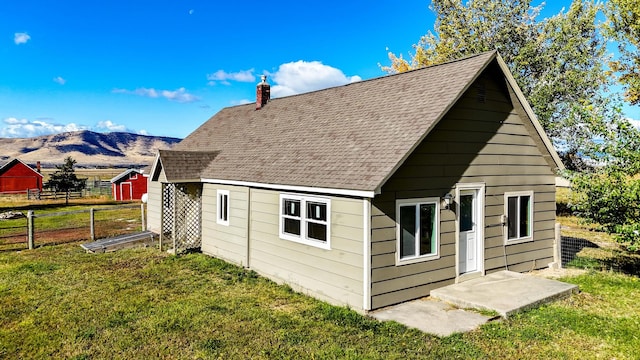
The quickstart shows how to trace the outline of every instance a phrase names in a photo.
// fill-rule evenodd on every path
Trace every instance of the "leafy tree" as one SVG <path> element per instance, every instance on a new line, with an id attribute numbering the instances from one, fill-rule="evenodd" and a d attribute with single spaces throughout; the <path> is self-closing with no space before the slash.
<path id="1" fill-rule="evenodd" d="M 640 134 L 621 113 L 621 99 L 608 91 L 612 80 L 605 68 L 608 61 L 604 34 L 622 43 L 621 60 L 612 63 L 615 71 L 621 73 L 620 81 L 628 86 L 627 99 L 637 102 L 640 63 L 638 49 L 640 7 L 637 0 L 610 0 L 605 10 L 610 20 L 604 32 L 595 20 L 598 12 L 605 9 L 603 5 L 594 1 L 574 0 L 569 9 L 547 19 L 537 20 L 541 7 L 532 7 L 529 0 L 432 0 L 431 9 L 437 14 L 434 29 L 421 38 L 408 60 L 389 52 L 391 64 L 382 69 L 393 73 L 436 64 L 485 51 L 498 50 L 510 69 L 541 123 L 561 154 L 568 169 L 576 171 L 571 173 L 575 191 L 574 208 L 585 220 L 601 224 L 602 229 L 614 234 L 633 248 L 640 248 Z"/>
<path id="2" fill-rule="evenodd" d="M 583 146 L 593 139 L 591 135 L 604 125 L 588 127 L 596 118 L 605 123 L 609 119 L 603 115 L 606 109 L 600 105 L 608 100 L 603 97 L 609 81 L 604 68 L 606 61 L 606 44 L 599 31 L 595 18 L 602 6 L 592 1 L 574 1 L 568 10 L 541 21 L 537 20 L 541 7 L 533 7 L 527 0 L 432 0 L 431 9 L 437 14 L 433 32 L 429 32 L 415 45 L 409 61 L 390 52 L 391 65 L 382 69 L 391 72 L 398 72 L 451 60 L 489 50 L 498 50 L 508 66 L 546 131 L 557 147 L 563 149 L 565 159 L 581 154 Z"/>
<path id="3" fill-rule="evenodd" d="M 626 89 L 626 98 L 631 104 L 640 105 L 640 68 L 640 1 L 636 0 L 609 0 L 606 6 L 606 12 L 608 21 L 606 28 L 608 35 L 618 42 L 618 47 L 620 54 L 620 58 L 610 63 L 612 69 L 620 74 L 619 81 Z"/>
<path id="4" fill-rule="evenodd" d="M 597 224 L 605 231 L 614 235 L 621 242 L 626 244 L 632 250 L 640 250 L 640 150 L 640 135 L 638 129 L 631 125 L 622 113 L 620 107 L 611 107 L 609 116 L 614 120 L 607 122 L 608 126 L 599 130 L 598 134 L 605 134 L 593 142 L 593 147 L 587 148 L 589 159 L 597 165 L 586 171 L 574 172 L 569 174 L 572 179 L 572 188 L 574 196 L 572 207 L 581 218 L 589 222 Z"/>
<path id="5" fill-rule="evenodd" d="M 57 170 L 52 174 L 51 174 L 49 179 L 43 186 L 56 191 L 65 192 L 65 202 L 68 206 L 69 198 L 69 192 L 83 190 L 86 186 L 86 179 L 78 179 L 75 173 L 74 168 L 76 161 L 69 156 L 64 160 L 64 164 L 56 166 Z"/>

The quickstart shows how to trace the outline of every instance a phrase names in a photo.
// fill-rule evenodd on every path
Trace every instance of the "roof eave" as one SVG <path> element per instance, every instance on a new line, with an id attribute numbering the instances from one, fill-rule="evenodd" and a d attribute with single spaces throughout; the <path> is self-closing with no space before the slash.
<path id="1" fill-rule="evenodd" d="M 376 195 L 375 191 L 348 189 L 330 188 L 306 186 L 289 185 L 281 184 L 275 184 L 255 182 L 246 181 L 230 180 L 206 178 L 202 178 L 200 182 L 207 183 L 237 186 L 243 186 L 257 188 L 263 188 L 296 192 L 307 192 L 331 195 L 350 196 L 364 198 L 372 198 Z"/>

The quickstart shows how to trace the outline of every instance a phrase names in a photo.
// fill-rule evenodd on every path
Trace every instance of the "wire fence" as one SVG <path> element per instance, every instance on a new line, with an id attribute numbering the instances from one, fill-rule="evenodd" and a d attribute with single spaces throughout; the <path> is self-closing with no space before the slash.
<path id="1" fill-rule="evenodd" d="M 99 239 L 137 232 L 143 230 L 146 216 L 146 209 L 144 204 L 128 204 L 122 205 L 95 207 L 71 211 L 57 212 L 29 211 L 21 217 L 0 221 L 0 251 L 12 251 L 26 249 L 46 245 L 60 244 Z"/>
<path id="2" fill-rule="evenodd" d="M 562 267 L 570 266 L 577 267 L 582 267 L 583 258 L 577 255 L 585 248 L 596 248 L 599 246 L 592 242 L 582 238 L 577 237 L 565 236 L 561 236 L 561 255 Z"/>
<path id="3" fill-rule="evenodd" d="M 576 268 L 601 271 L 612 271 L 635 275 L 640 274 L 640 253 L 626 250 L 618 244 L 609 242 L 597 243 L 583 238 L 572 236 L 561 236 L 560 239 L 562 267 Z"/>

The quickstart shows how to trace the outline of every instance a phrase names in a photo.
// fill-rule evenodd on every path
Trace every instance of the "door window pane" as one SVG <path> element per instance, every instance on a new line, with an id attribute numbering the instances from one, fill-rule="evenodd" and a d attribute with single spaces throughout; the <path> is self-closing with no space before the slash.
<path id="1" fill-rule="evenodd" d="M 473 195 L 460 195 L 460 220 L 459 227 L 460 225 L 459 231 L 469 231 L 473 230 L 473 213 L 474 209 L 473 208 Z"/>

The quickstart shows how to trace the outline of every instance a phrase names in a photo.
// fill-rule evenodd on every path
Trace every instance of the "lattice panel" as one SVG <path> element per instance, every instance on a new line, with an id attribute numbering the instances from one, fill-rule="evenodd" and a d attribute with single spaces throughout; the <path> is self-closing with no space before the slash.
<path id="1" fill-rule="evenodd" d="M 176 201 L 175 206 L 176 210 L 175 214 L 176 224 L 176 252 L 181 252 L 188 249 L 198 249 L 202 243 L 200 235 L 200 226 L 202 195 L 202 186 L 199 184 L 180 184 L 176 186 Z"/>
<path id="2" fill-rule="evenodd" d="M 167 183 L 169 184 L 163 184 L 162 207 L 163 214 L 162 215 L 162 230 L 164 241 L 173 241 L 174 212 L 175 196 L 175 184 Z"/>

